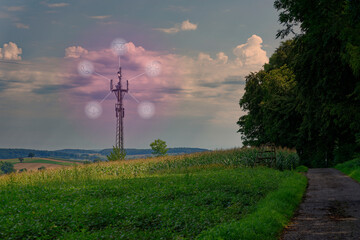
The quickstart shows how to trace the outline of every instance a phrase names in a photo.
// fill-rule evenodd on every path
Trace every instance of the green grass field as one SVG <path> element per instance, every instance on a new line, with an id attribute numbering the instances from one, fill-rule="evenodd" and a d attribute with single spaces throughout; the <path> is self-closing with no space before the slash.
<path id="1" fill-rule="evenodd" d="M 23 162 L 24 163 L 42 163 L 55 164 L 59 165 L 70 166 L 74 164 L 75 162 L 72 161 L 66 162 L 53 161 L 49 159 L 33 158 L 25 158 Z M 5 159 L 7 160 L 2 160 L 0 161 L 9 162 L 15 164 L 20 163 L 19 159 Z"/>
<path id="2" fill-rule="evenodd" d="M 75 163 L 67 162 L 61 162 L 49 160 L 43 159 L 31 159 L 33 160 L 29 159 L 31 160 L 24 161 L 24 163 L 42 163 L 55 164 L 59 165 L 70 166 L 74 164 Z"/>
<path id="3" fill-rule="evenodd" d="M 64 161 L 71 162 L 83 163 L 85 161 L 83 160 L 71 159 L 67 159 L 56 157 L 51 157 L 51 159 Z"/>
<path id="4" fill-rule="evenodd" d="M 356 158 L 356 159 L 339 164 L 338 164 L 334 167 L 339 170 L 345 174 L 360 182 L 360 158 Z"/>
<path id="5" fill-rule="evenodd" d="M 306 178 L 294 171 L 280 171 L 263 167 L 247 168 L 254 150 L 235 150 L 181 156 L 92 164 L 30 173 L 12 174 L 0 177 L 0 239 L 197 239 L 234 239 L 234 233 L 244 239 L 276 239 L 299 203 L 306 186 Z M 282 161 L 294 161 L 293 153 L 288 153 Z"/>

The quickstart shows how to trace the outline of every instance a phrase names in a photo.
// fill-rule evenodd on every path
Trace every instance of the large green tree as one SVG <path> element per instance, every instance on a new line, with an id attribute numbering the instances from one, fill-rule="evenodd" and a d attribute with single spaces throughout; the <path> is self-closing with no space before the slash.
<path id="1" fill-rule="evenodd" d="M 299 26 L 301 33 L 295 37 L 296 57 L 291 66 L 295 74 L 298 87 L 298 98 L 303 120 L 299 129 L 298 149 L 303 159 L 315 159 L 314 165 L 323 165 L 333 161 L 336 154 L 340 152 L 343 156 L 350 157 L 352 153 L 358 149 L 356 142 L 360 132 L 360 82 L 359 78 L 360 68 L 360 52 L 359 48 L 360 40 L 360 1 L 344 0 L 276 0 L 274 6 L 279 12 L 279 20 L 286 28 L 279 31 L 277 36 L 284 37 L 294 30 L 295 25 Z"/>
<path id="2" fill-rule="evenodd" d="M 360 1 L 346 0 L 278 0 L 273 4 L 279 12 L 279 20 L 286 27 L 278 32 L 277 37 L 284 37 L 292 33 L 296 33 L 293 41 L 284 42 L 271 57 L 269 63 L 264 65 L 264 70 L 248 75 L 245 89 L 246 91 L 239 105 L 248 113 L 239 119 L 240 132 L 244 140 L 244 144 L 255 145 L 270 141 L 281 146 L 296 147 L 303 163 L 314 166 L 324 166 L 350 159 L 355 152 L 360 150 L 360 45 Z"/>
<path id="3" fill-rule="evenodd" d="M 166 142 L 160 139 L 156 139 L 158 140 L 153 140 L 155 141 L 151 143 L 150 146 L 151 147 L 153 152 L 151 153 L 157 156 L 164 156 L 167 154 L 167 150 L 168 151 Z"/>
<path id="4" fill-rule="evenodd" d="M 272 142 L 279 146 L 286 147 L 296 147 L 297 133 L 301 120 L 297 109 L 297 97 L 295 76 L 288 65 L 291 60 L 292 41 L 287 41 L 282 43 L 280 47 L 275 52 L 271 57 L 269 63 L 264 66 L 264 70 L 254 73 L 249 74 L 246 79 L 245 93 L 240 101 L 240 107 L 248 113 L 241 117 L 237 123 L 240 127 L 239 131 L 242 135 L 244 145 L 253 145 L 257 146 L 268 142 Z"/>

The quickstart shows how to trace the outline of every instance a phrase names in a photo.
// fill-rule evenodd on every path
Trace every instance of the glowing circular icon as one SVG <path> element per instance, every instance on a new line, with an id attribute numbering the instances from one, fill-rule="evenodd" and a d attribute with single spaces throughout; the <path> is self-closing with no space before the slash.
<path id="1" fill-rule="evenodd" d="M 145 71 L 148 76 L 153 77 L 158 76 L 160 74 L 161 70 L 161 65 L 159 61 L 153 61 L 149 62 L 146 66 Z"/>
<path id="2" fill-rule="evenodd" d="M 116 38 L 118 39 L 113 40 L 111 44 L 111 48 L 114 54 L 117 55 L 117 56 L 126 54 L 127 50 L 127 44 L 125 40 L 121 38 Z"/>
<path id="3" fill-rule="evenodd" d="M 102 108 L 100 103 L 96 102 L 89 102 L 85 107 L 85 112 L 87 116 L 91 119 L 95 119 L 99 117 L 102 113 Z"/>
<path id="4" fill-rule="evenodd" d="M 94 67 L 92 63 L 89 61 L 86 60 L 79 62 L 78 67 L 78 72 L 81 76 L 86 77 L 88 77 L 92 75 L 94 71 Z"/>
<path id="5" fill-rule="evenodd" d="M 155 105 L 153 103 L 146 101 L 142 102 L 138 105 L 138 113 L 140 116 L 141 117 L 145 119 L 148 119 L 154 116 L 155 112 Z"/>

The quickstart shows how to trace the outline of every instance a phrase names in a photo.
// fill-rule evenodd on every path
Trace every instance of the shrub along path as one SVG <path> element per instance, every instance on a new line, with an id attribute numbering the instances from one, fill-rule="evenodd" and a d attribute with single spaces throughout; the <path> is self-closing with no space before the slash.
<path id="1" fill-rule="evenodd" d="M 308 188 L 303 202 L 300 206 L 298 213 L 294 218 L 292 223 L 283 234 L 282 239 L 286 240 L 305 239 L 313 240 L 314 239 L 360 239 L 360 184 L 336 169 L 326 168 L 324 169 L 309 169 L 307 174 L 308 180 Z"/>

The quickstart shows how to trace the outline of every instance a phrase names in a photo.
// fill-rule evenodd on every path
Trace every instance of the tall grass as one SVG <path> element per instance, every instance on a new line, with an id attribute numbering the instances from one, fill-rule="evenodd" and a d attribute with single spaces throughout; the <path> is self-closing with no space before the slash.
<path id="1" fill-rule="evenodd" d="M 345 174 L 358 181 L 359 183 L 360 181 L 360 156 L 359 158 L 353 159 L 353 160 L 342 163 L 336 165 L 335 168 L 339 170 Z"/>

